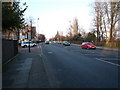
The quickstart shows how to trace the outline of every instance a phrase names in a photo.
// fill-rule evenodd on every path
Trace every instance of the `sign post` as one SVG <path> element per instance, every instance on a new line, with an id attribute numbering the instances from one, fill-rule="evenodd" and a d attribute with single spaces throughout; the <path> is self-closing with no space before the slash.
<path id="1" fill-rule="evenodd" d="M 32 33 L 28 32 L 28 36 L 29 44 L 29 54 L 31 52 L 30 49 L 30 42 L 31 36 L 30 38 L 31 34 Z"/>
<path id="2" fill-rule="evenodd" d="M 30 52 L 30 39 L 29 41 L 29 54 Z"/>

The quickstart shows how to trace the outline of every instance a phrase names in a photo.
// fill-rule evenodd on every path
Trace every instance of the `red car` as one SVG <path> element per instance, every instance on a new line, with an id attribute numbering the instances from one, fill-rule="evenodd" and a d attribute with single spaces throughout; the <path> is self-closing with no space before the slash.
<path id="1" fill-rule="evenodd" d="M 96 49 L 96 46 L 89 42 L 83 42 L 81 46 L 82 48 L 91 49 Z"/>

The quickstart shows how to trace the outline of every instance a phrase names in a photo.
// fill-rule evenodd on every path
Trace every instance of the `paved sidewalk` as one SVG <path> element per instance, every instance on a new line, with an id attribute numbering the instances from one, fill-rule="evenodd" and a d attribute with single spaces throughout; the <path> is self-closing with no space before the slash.
<path id="1" fill-rule="evenodd" d="M 3 76 L 2 84 L 2 88 L 50 88 L 49 82 L 48 79 L 44 66 L 44 64 L 40 56 L 40 49 L 37 45 L 36 47 L 32 47 L 31 49 L 31 53 L 28 52 L 28 48 L 19 48 L 19 53 L 13 60 L 3 67 L 3 72 L 2 76 Z"/>

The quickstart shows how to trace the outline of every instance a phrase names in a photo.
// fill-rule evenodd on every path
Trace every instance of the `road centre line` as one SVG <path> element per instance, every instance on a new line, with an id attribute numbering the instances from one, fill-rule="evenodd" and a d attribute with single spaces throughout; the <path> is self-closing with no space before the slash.
<path id="1" fill-rule="evenodd" d="M 107 61 L 97 58 L 94 58 L 97 60 L 108 63 L 116 66 L 120 66 L 119 64 L 117 64 Z"/>

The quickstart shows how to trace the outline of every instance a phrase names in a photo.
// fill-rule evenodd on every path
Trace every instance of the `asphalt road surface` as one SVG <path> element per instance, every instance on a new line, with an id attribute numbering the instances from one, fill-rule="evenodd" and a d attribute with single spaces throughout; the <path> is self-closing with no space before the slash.
<path id="1" fill-rule="evenodd" d="M 119 81 L 118 80 L 118 69 L 120 66 L 119 62 L 118 62 L 120 59 L 118 59 L 118 52 L 108 51 L 98 49 L 94 50 L 83 49 L 79 46 L 74 45 L 68 46 L 64 46 L 61 44 L 41 44 L 40 47 L 42 51 L 42 53 L 40 54 L 44 63 L 45 67 L 51 87 L 56 88 L 118 88 Z"/>

